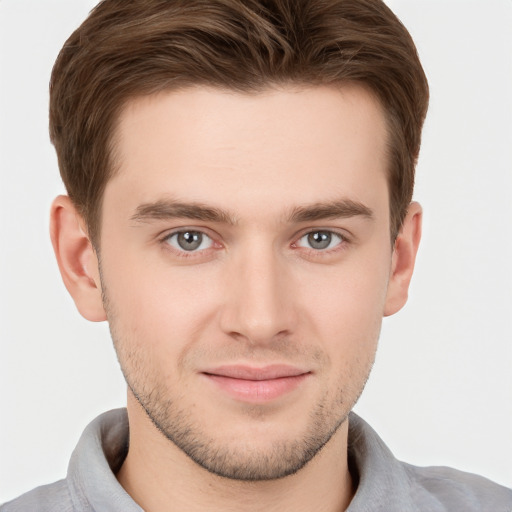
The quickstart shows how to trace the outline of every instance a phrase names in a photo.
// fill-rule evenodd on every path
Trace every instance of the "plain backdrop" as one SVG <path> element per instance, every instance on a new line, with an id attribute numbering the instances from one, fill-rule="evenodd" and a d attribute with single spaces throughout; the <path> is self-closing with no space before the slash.
<path id="1" fill-rule="evenodd" d="M 431 101 L 417 174 L 416 197 L 425 209 L 424 234 L 408 306 L 394 317 L 385 319 L 374 372 L 356 409 L 377 430 L 398 458 L 420 465 L 448 465 L 483 475 L 512 487 L 512 0 L 392 0 L 388 2 L 412 33 L 430 81 Z M 105 324 L 91 324 L 80 317 L 61 282 L 48 237 L 48 211 L 52 198 L 63 190 L 54 153 L 47 134 L 47 87 L 52 64 L 62 44 L 95 4 L 94 0 L 0 0 L 0 477 L 0 503 L 36 486 L 64 477 L 69 457 L 85 425 L 100 412 L 125 404 L 125 388 Z"/>

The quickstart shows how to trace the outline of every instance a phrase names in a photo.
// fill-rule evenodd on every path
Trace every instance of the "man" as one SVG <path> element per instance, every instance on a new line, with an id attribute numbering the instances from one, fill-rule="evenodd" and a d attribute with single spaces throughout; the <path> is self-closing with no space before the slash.
<path id="1" fill-rule="evenodd" d="M 120 2 L 104 1 L 67 43 L 56 64 L 52 81 L 51 132 L 69 197 L 58 197 L 52 208 L 52 240 L 64 281 L 82 315 L 93 322 L 107 319 L 128 386 L 128 420 L 123 410 L 106 414 L 88 427 L 73 457 L 67 480 L 35 491 L 5 506 L 5 510 L 141 510 L 220 510 L 231 509 L 292 510 L 510 510 L 512 492 L 476 477 L 446 469 L 421 470 L 397 462 L 370 428 L 350 412 L 362 389 L 373 361 L 382 317 L 397 312 L 405 302 L 420 236 L 421 208 L 411 201 L 414 168 L 427 101 L 427 85 L 410 37 L 389 10 L 379 2 L 185 2 Z"/>

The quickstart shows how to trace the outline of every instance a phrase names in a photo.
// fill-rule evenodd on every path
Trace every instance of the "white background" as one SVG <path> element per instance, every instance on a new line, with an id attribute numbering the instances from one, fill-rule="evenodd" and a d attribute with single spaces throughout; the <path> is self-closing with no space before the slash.
<path id="1" fill-rule="evenodd" d="M 431 85 L 431 106 L 425 130 L 415 196 L 425 208 L 425 230 L 409 303 L 396 317 L 385 320 L 375 370 L 357 409 L 383 437 L 397 457 L 419 465 L 441 464 L 479 473 L 512 487 L 512 114 L 512 0 L 394 0 L 388 2 L 414 36 Z M 89 324 L 78 315 L 61 282 L 48 238 L 48 211 L 52 197 L 63 191 L 47 132 L 47 88 L 51 67 L 63 42 L 94 4 L 94 0 L 0 0 L 0 503 L 32 487 L 64 477 L 68 459 L 84 426 L 101 411 L 125 404 L 124 386 L 105 324 Z"/>

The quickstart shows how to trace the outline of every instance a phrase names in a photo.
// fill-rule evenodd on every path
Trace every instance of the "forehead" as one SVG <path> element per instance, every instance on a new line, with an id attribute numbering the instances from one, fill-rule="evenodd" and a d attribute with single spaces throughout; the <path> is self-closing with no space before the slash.
<path id="1" fill-rule="evenodd" d="M 301 88 L 285 87 L 249 94 L 202 87 L 196 87 L 130 100 L 120 115 L 115 135 L 118 172 L 107 185 L 104 198 L 123 197 L 123 207 L 131 201 L 134 209 L 141 203 L 154 201 L 167 194 L 180 199 L 206 203 L 238 210 L 257 208 L 266 212 L 275 212 L 278 206 L 288 210 L 296 205 L 345 197 L 360 201 L 387 201 L 386 156 L 387 134 L 384 114 L 378 101 L 362 87 L 348 85 L 340 88 L 322 87 Z"/>

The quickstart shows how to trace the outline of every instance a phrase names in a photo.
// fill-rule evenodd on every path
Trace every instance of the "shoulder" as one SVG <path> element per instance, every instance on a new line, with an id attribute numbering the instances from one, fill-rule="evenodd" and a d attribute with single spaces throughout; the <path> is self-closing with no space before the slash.
<path id="1" fill-rule="evenodd" d="M 349 421 L 349 437 L 348 449 L 349 461 L 358 480 L 357 490 L 349 509 L 350 512 L 384 512 L 397 511 L 417 512 L 421 511 L 438 512 L 512 512 L 512 491 L 485 478 L 446 467 L 418 467 L 402 462 L 395 458 L 389 449 L 373 429 L 363 420 L 352 412 Z"/>
<path id="2" fill-rule="evenodd" d="M 411 493 L 415 501 L 421 503 L 427 500 L 434 502 L 440 510 L 463 510 L 467 512 L 489 510 L 495 512 L 512 512 L 512 490 L 495 483 L 483 477 L 473 474 L 464 472 L 448 467 L 418 467 L 402 463 L 409 478 Z"/>
<path id="3" fill-rule="evenodd" d="M 74 510 L 73 505 L 66 481 L 67 480 L 61 480 L 54 483 L 36 488 L 7 503 L 0 505 L 0 512 L 71 512 Z"/>
<path id="4" fill-rule="evenodd" d="M 133 501 L 117 481 L 115 473 L 120 466 L 126 454 L 128 442 L 128 422 L 125 408 L 103 413 L 86 427 L 71 457 L 66 478 L 51 484 L 39 487 L 11 501 L 0 506 L 0 512 L 87 512 L 109 510 L 119 510 L 123 512 L 141 510 Z"/>

